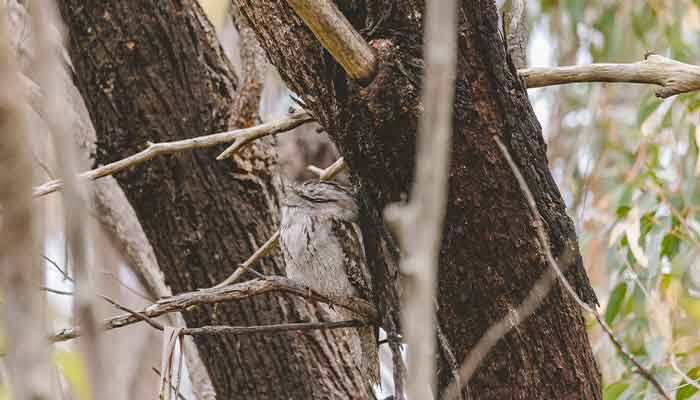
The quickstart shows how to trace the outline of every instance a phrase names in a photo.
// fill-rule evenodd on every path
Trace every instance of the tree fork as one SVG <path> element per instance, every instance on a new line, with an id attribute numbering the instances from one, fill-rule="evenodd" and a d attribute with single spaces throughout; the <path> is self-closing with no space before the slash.
<path id="1" fill-rule="evenodd" d="M 520 304 L 547 266 L 535 237 L 534 223 L 511 172 L 492 139 L 495 134 L 503 138 L 533 192 L 556 258 L 566 250 L 575 254 L 566 274 L 581 298 L 592 304 L 596 302 L 577 249 L 574 229 L 548 167 L 541 130 L 514 67 L 508 65 L 500 34 L 496 9 L 491 1 L 460 2 L 458 63 L 454 115 L 454 140 L 446 223 L 443 233 L 438 286 L 438 321 L 457 359 L 461 359 L 490 326 Z M 288 85 L 303 99 L 308 108 L 334 139 L 351 171 L 353 181 L 364 206 L 364 226 L 369 233 L 365 241 L 382 293 L 377 303 L 385 318 L 398 310 L 397 271 L 390 257 L 396 255 L 392 241 L 384 233 L 380 211 L 389 203 L 402 200 L 409 191 L 414 163 L 414 144 L 421 107 L 418 96 L 422 72 L 421 38 L 423 2 L 406 2 L 401 8 L 391 7 L 391 0 L 341 3 L 346 16 L 358 32 L 372 32 L 372 38 L 366 38 L 378 57 L 377 71 L 371 82 L 361 85 L 348 78 L 334 60 L 324 55 L 323 47 L 287 3 L 258 0 L 235 0 Z M 557 285 L 536 313 L 499 341 L 473 375 L 468 387 L 482 399 L 519 398 L 548 398 L 601 399 L 600 379 L 578 306 Z M 450 364 L 441 356 L 438 366 L 438 390 L 443 390 L 453 378 Z"/>
<path id="2" fill-rule="evenodd" d="M 109 1 L 87 3 L 76 0 L 60 0 L 60 9 L 69 31 L 70 53 L 76 73 L 75 77 L 98 134 L 98 161 L 103 164 L 122 159 L 139 152 L 147 142 L 167 142 L 189 139 L 202 133 L 228 130 L 238 83 L 206 17 L 195 0 L 177 2 Z M 222 149 L 209 148 L 153 159 L 142 168 L 128 169 L 115 175 L 136 212 L 165 276 L 165 280 L 175 294 L 212 286 L 224 279 L 239 262 L 247 257 L 275 231 L 277 224 L 276 194 L 272 180 L 273 158 L 268 144 L 257 140 L 230 160 L 218 163 L 215 159 Z M 335 331 L 310 332 L 284 333 L 273 336 L 199 336 L 194 340 L 219 398 L 277 399 L 282 398 L 365 398 L 366 388 L 356 367 L 347 363 L 347 355 Z M 222 325 L 242 326 L 276 324 L 291 321 L 314 321 L 318 319 L 314 306 L 287 296 L 263 295 L 234 304 L 220 304 L 189 310 L 182 314 L 189 326 Z M 283 274 L 285 269 L 276 251 L 260 261 L 261 270 L 268 274 Z"/>

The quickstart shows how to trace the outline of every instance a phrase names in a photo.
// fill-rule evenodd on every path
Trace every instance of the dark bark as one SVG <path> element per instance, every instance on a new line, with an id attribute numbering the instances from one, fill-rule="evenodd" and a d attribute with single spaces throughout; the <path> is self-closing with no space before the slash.
<path id="1" fill-rule="evenodd" d="M 98 135 L 98 163 L 106 163 L 133 154 L 148 142 L 170 141 L 228 129 L 238 115 L 232 115 L 236 94 L 237 81 L 215 38 L 213 30 L 194 0 L 158 2 L 113 0 L 97 2 L 62 0 L 59 7 L 69 29 L 70 49 L 78 86 L 85 100 Z M 118 180 L 135 210 L 153 248 L 168 285 L 177 293 L 212 286 L 225 278 L 276 230 L 278 222 L 276 193 L 271 181 L 275 163 L 269 145 L 257 143 L 244 150 L 234 161 L 218 162 L 215 157 L 222 149 L 202 150 L 154 160 L 147 165 L 118 175 Z M 360 373 L 350 360 L 347 348 L 335 331 L 229 337 L 224 336 L 198 337 L 196 342 L 219 398 L 297 399 L 364 398 L 366 394 Z M 252 325 L 317 320 L 317 309 L 294 298 L 267 294 L 246 302 L 194 309 L 184 315 L 189 327 L 211 324 Z M 280 254 L 276 252 L 261 262 L 266 273 L 284 274 Z"/>
<path id="2" fill-rule="evenodd" d="M 492 138 L 496 134 L 505 142 L 533 191 L 556 257 L 568 252 L 567 276 L 585 302 L 596 303 L 578 251 L 575 232 L 559 192 L 548 169 L 545 146 L 538 123 L 512 64 L 507 60 L 498 26 L 497 12 L 492 1 L 465 1 L 460 5 L 459 50 L 454 119 L 454 135 L 447 218 L 441 254 L 439 277 L 438 319 L 458 359 L 462 359 L 487 328 L 520 304 L 547 266 L 534 234 L 534 218 L 529 212 L 516 180 Z M 394 283 L 398 273 L 381 248 L 381 210 L 390 202 L 399 201 L 409 191 L 414 159 L 414 142 L 419 112 L 419 87 L 422 73 L 421 32 L 423 1 L 407 0 L 396 6 L 393 0 L 361 0 L 337 2 L 359 31 L 372 34 L 371 43 L 381 57 L 377 76 L 365 87 L 349 81 L 284 1 L 256 0 L 235 0 L 257 34 L 259 41 L 292 90 L 298 93 L 334 140 L 351 168 L 353 181 L 363 203 L 368 251 L 380 286 L 378 300 L 385 323 L 394 321 L 397 308 Z M 470 392 L 478 399 L 541 399 L 548 398 L 595 399 L 601 397 L 600 377 L 589 345 L 581 311 L 559 285 L 555 287 L 536 313 L 498 342 L 469 382 Z M 439 363 L 439 388 L 444 388 L 452 379 L 448 362 L 441 356 Z"/>

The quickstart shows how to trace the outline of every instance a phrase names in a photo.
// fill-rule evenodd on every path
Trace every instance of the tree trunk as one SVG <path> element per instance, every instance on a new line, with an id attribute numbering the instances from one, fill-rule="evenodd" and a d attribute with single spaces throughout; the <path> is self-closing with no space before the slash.
<path id="1" fill-rule="evenodd" d="M 447 217 L 444 231 L 439 274 L 438 320 L 458 360 L 462 359 L 488 328 L 517 307 L 547 267 L 533 227 L 538 222 L 529 212 L 517 182 L 492 137 L 497 135 L 505 142 L 533 192 L 556 258 L 568 254 L 567 276 L 582 298 L 591 304 L 596 302 L 578 251 L 574 228 L 548 167 L 541 129 L 513 66 L 506 56 L 493 0 L 462 1 L 459 11 L 459 48 L 454 117 L 454 134 Z M 414 164 L 415 133 L 420 112 L 419 87 L 422 75 L 421 49 L 423 1 L 407 0 L 396 6 L 393 0 L 338 1 L 339 5 L 358 30 L 364 34 L 380 58 L 377 76 L 364 87 L 349 80 L 284 1 L 256 0 L 235 0 L 258 36 L 259 41 L 292 90 L 298 94 L 335 141 L 351 169 L 353 181 L 364 206 L 367 251 L 383 290 L 391 290 L 396 273 L 382 247 L 381 211 L 390 202 L 400 201 L 408 192 Z M 470 393 L 477 399 L 542 399 L 546 398 L 601 399 L 600 377 L 588 341 L 580 308 L 557 284 L 535 314 L 502 338 L 487 356 L 468 384 Z M 443 390 L 452 379 L 451 367 L 442 354 L 439 361 L 439 389 Z M 393 296 L 384 292 L 378 299 L 382 313 L 389 316 L 397 311 Z"/>
<path id="2" fill-rule="evenodd" d="M 107 163 L 135 153 L 148 142 L 171 141 L 229 129 L 235 103 L 237 81 L 215 38 L 213 29 L 194 0 L 174 2 L 126 1 L 113 0 L 87 3 L 76 0 L 61 0 L 60 9 L 69 29 L 70 49 L 78 86 L 84 98 L 98 135 L 98 163 Z M 256 143 L 245 149 L 234 161 L 218 162 L 215 157 L 221 149 L 197 151 L 153 160 L 146 165 L 118 175 L 117 179 L 127 195 L 153 247 L 167 284 L 177 293 L 213 286 L 225 278 L 276 230 L 278 222 L 277 195 L 273 184 L 274 156 L 266 143 Z M 197 337 L 196 342 L 219 398 L 294 399 L 367 398 L 366 387 L 356 366 L 350 362 L 349 351 L 334 330 L 304 333 L 284 333 L 271 335 Z M 294 298 L 267 294 L 244 302 L 195 309 L 183 314 L 189 326 L 220 324 L 254 325 L 317 320 L 316 307 Z M 276 252 L 261 262 L 265 273 L 285 274 L 280 255 Z"/>

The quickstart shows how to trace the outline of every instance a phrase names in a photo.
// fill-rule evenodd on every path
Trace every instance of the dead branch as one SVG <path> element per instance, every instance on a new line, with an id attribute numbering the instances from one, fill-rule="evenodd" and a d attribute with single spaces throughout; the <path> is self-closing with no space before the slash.
<path id="1" fill-rule="evenodd" d="M 117 316 L 103 321 L 104 329 L 109 330 L 133 324 L 143 320 L 137 313 L 144 317 L 153 318 L 170 313 L 183 311 L 196 306 L 234 301 L 273 292 L 293 294 L 311 301 L 321 302 L 348 309 L 371 321 L 376 320 L 377 312 L 373 305 L 366 301 L 355 297 L 347 297 L 329 296 L 312 291 L 307 287 L 282 276 L 267 276 L 263 279 L 256 279 L 228 286 L 183 293 L 172 297 L 164 298 L 140 311 L 129 312 L 129 314 Z M 72 327 L 61 330 L 50 339 L 55 342 L 65 341 L 81 336 L 81 327 Z"/>
<path id="2" fill-rule="evenodd" d="M 290 117 L 249 128 L 235 130 L 171 142 L 155 143 L 149 143 L 145 150 L 128 157 L 77 175 L 79 179 L 89 181 L 117 173 L 150 160 L 157 156 L 177 153 L 187 150 L 205 148 L 235 141 L 242 141 L 243 143 L 238 149 L 243 145 L 262 137 L 288 131 L 312 120 L 306 112 L 295 113 Z M 34 197 L 39 197 L 62 189 L 64 184 L 63 180 L 54 180 L 34 188 Z"/>
<path id="3" fill-rule="evenodd" d="M 310 164 L 307 169 L 312 172 L 319 176 L 319 180 L 324 181 L 333 179 L 337 174 L 341 172 L 347 168 L 347 164 L 345 162 L 343 157 L 340 157 L 332 164 L 328 167 L 324 169 L 319 168 Z"/>
<path id="4" fill-rule="evenodd" d="M 377 61 L 373 49 L 354 28 L 332 0 L 287 0 L 288 4 L 304 22 L 324 47 L 343 68 L 351 79 L 362 82 L 368 82 L 374 77 Z"/>
<path id="5" fill-rule="evenodd" d="M 517 180 L 528 206 L 536 221 L 534 225 L 539 243 L 545 255 L 549 268 L 541 278 L 537 281 L 524 301 L 514 310 L 489 328 L 466 357 L 459 371 L 459 381 L 461 385 L 466 385 L 480 363 L 489 351 L 506 333 L 519 324 L 536 310 L 554 285 L 558 280 L 576 303 L 585 311 L 593 314 L 601 327 L 620 353 L 637 368 L 637 373 L 651 383 L 665 400 L 670 400 L 669 396 L 653 374 L 638 362 L 632 354 L 627 351 L 597 311 L 580 299 L 567 280 L 551 252 L 547 235 L 543 227 L 543 221 L 528 185 L 507 149 L 498 137 L 493 137 Z M 455 399 L 461 388 L 456 381 L 451 383 L 445 391 L 444 399 Z M 564 265 L 570 265 L 573 254 L 570 244 L 560 257 Z"/>
<path id="6" fill-rule="evenodd" d="M 254 272 L 256 270 L 250 269 L 251 265 L 264 256 L 277 245 L 280 234 L 280 230 L 278 230 L 261 246 L 245 261 L 226 279 L 222 282 L 212 287 L 214 289 L 226 286 L 235 282 L 247 271 Z"/>
<path id="7" fill-rule="evenodd" d="M 385 209 L 385 220 L 394 228 L 402 250 L 400 267 L 404 275 L 405 292 L 412 294 L 404 299 L 402 315 L 404 337 L 409 349 L 408 360 L 407 395 L 410 400 L 432 398 L 435 376 L 435 313 L 433 302 L 435 296 L 439 253 L 447 200 L 455 73 L 456 69 L 457 27 L 457 1 L 441 0 L 426 3 L 426 16 L 423 51 L 426 64 L 422 97 L 424 109 L 420 119 L 415 176 L 409 203 L 404 205 L 393 204 Z"/>
<path id="8" fill-rule="evenodd" d="M 49 343 L 43 333 L 46 328 L 45 296 L 36 289 L 42 280 L 42 270 L 37 251 L 41 246 L 37 236 L 38 226 L 31 199 L 33 173 L 30 140 L 33 136 L 28 126 L 27 113 L 30 109 L 20 79 L 20 71 L 10 44 L 11 31 L 7 19 L 7 13 L 14 5 L 3 2 L 0 6 L 0 89 L 0 131 L 2 135 L 0 142 L 0 204 L 2 208 L 0 227 L 0 289 L 2 295 L 2 309 L 0 313 L 6 346 L 10 394 L 13 399 L 21 400 L 54 398 L 53 377 L 50 364 Z"/>
<path id="9" fill-rule="evenodd" d="M 555 67 L 544 67 L 520 69 L 519 73 L 525 80 L 529 88 L 584 82 L 613 82 L 651 84 L 662 86 L 655 91 L 658 97 L 663 98 L 700 89 L 700 67 L 680 62 L 655 54 L 649 54 L 643 61 L 627 64 L 597 64 Z"/>
<path id="10" fill-rule="evenodd" d="M 191 336 L 216 334 L 223 335 L 242 335 L 268 333 L 275 333 L 291 331 L 299 331 L 320 330 L 335 329 L 366 326 L 366 323 L 358 320 L 346 320 L 344 321 L 320 322 L 290 323 L 252 326 L 206 326 L 195 328 L 186 328 L 182 329 L 182 335 L 193 335 Z"/>
<path id="11" fill-rule="evenodd" d="M 700 67 L 680 62 L 662 56 L 651 54 L 643 61 L 630 64 L 598 64 L 558 67 L 536 67 L 517 70 L 529 88 L 533 88 L 583 82 L 611 82 L 653 84 L 663 86 L 656 91 L 657 96 L 664 98 L 683 93 L 700 90 Z M 248 143 L 265 136 L 288 131 L 312 120 L 311 116 L 303 111 L 287 119 L 275 121 L 250 128 L 236 130 L 172 142 L 158 143 L 150 143 L 145 150 L 129 157 L 92 170 L 81 173 L 78 178 L 84 180 L 93 180 L 119 172 L 149 160 L 159 155 L 171 154 L 187 150 L 213 146 L 234 141 L 232 145 L 216 158 L 224 159 L 239 150 Z M 53 180 L 35 188 L 33 197 L 38 197 L 60 190 L 63 186 L 62 180 Z M 336 166 L 342 170 L 345 166 L 343 162 Z M 320 170 L 312 169 L 315 173 Z"/>

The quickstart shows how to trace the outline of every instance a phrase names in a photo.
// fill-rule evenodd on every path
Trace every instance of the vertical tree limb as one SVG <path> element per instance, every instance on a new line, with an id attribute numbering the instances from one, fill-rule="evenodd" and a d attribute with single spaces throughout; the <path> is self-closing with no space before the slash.
<path id="1" fill-rule="evenodd" d="M 424 87 L 421 95 L 424 111 L 420 118 L 414 183 L 409 203 L 405 205 L 390 205 L 385 214 L 387 220 L 395 229 L 402 249 L 401 270 L 405 276 L 403 282 L 406 293 L 410 293 L 404 300 L 402 315 L 404 337 L 408 347 L 408 366 L 407 393 L 410 400 L 431 399 L 435 383 L 435 312 L 434 308 L 439 254 L 447 199 L 450 150 L 452 130 L 454 88 L 456 64 L 457 16 L 456 2 L 452 0 L 431 0 L 426 3 L 425 31 L 423 48 L 425 64 Z"/>
<path id="2" fill-rule="evenodd" d="M 20 71 L 9 42 L 10 34 L 6 18 L 8 5 L 4 3 L 0 6 L 0 94 L 0 131 L 2 135 L 0 142 L 0 205 L 2 209 L 0 216 L 0 279 L 4 305 L 2 326 L 7 339 L 7 355 L 11 395 L 14 400 L 39 400 L 53 398 L 52 382 L 54 382 L 49 360 L 49 345 L 46 335 L 45 317 L 46 313 L 43 295 L 37 288 L 41 281 L 42 271 L 38 253 L 37 222 L 34 217 L 31 190 L 33 175 L 29 139 L 31 135 L 27 125 L 28 106 L 24 90 L 21 86 Z"/>
<path id="3" fill-rule="evenodd" d="M 61 90 L 57 77 L 62 74 L 63 60 L 58 57 L 62 55 L 62 29 L 56 15 L 53 1 L 32 1 L 30 11 L 32 18 L 32 29 L 35 40 L 36 59 L 34 72 L 38 83 L 44 94 L 41 111 L 45 122 L 50 131 L 58 168 L 58 174 L 64 181 L 62 207 L 65 235 L 75 278 L 74 303 L 74 314 L 83 330 L 82 353 L 86 363 L 93 398 L 111 399 L 115 396 L 113 381 L 107 377 L 109 365 L 102 350 L 100 325 L 95 302 L 96 296 L 94 284 L 89 265 L 94 265 L 93 260 L 100 259 L 100 246 L 93 240 L 94 236 L 92 221 L 85 213 L 88 203 L 85 191 L 76 178 L 78 169 L 78 161 L 69 118 L 63 111 L 65 105 L 63 100 L 65 95 Z"/>

